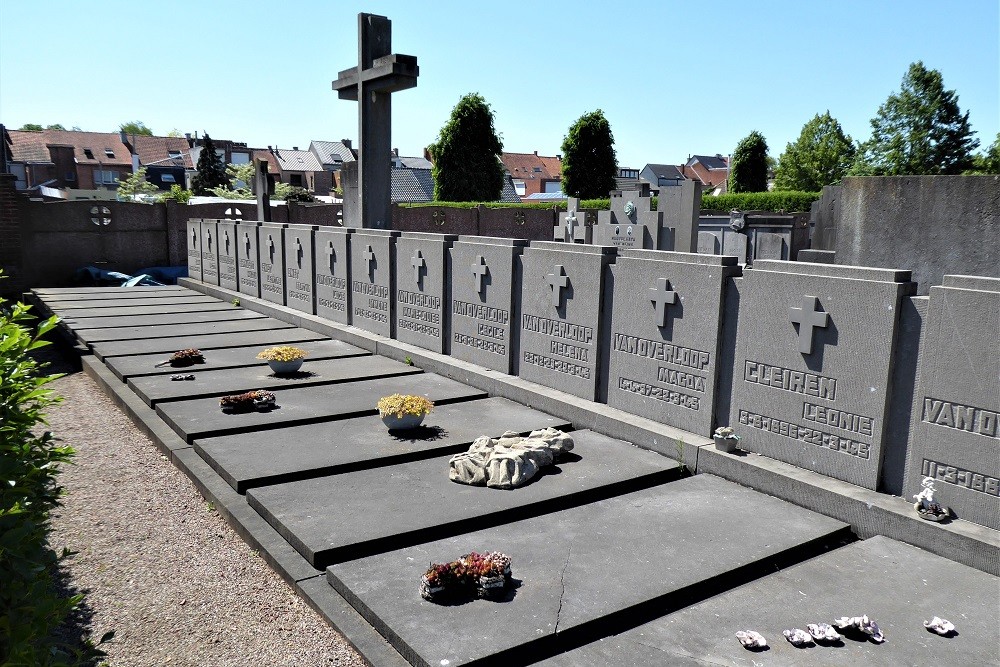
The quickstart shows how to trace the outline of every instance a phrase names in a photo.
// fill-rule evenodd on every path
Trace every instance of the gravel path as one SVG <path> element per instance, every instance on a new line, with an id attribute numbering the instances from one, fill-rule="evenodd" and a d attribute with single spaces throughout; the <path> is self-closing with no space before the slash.
<path id="1" fill-rule="evenodd" d="M 117 634 L 104 648 L 113 667 L 162 665 L 247 666 L 365 665 L 357 653 L 237 536 L 201 496 L 190 481 L 143 436 L 83 372 L 73 372 L 52 385 L 66 400 L 49 411 L 50 430 L 77 450 L 75 464 L 66 468 L 60 478 L 68 493 L 54 518 L 53 547 L 67 546 L 79 553 L 64 563 L 70 586 L 86 592 L 90 619 L 86 631 L 96 639 L 112 628 Z"/>

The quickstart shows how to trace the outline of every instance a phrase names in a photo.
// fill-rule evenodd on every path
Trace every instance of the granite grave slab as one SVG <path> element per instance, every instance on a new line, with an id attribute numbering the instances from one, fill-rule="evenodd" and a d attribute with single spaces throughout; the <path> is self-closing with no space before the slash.
<path id="1" fill-rule="evenodd" d="M 599 344 L 602 328 L 603 291 L 606 267 L 616 258 L 614 247 L 535 241 L 522 255 L 521 315 L 516 373 L 525 379 L 590 400 L 597 399 L 599 360 Z"/>
<path id="2" fill-rule="evenodd" d="M 198 304 L 214 304 L 219 303 L 218 299 L 193 293 L 173 296 L 167 296 L 131 299 L 122 301 L 103 299 L 73 300 L 63 301 L 56 299 L 45 299 L 46 306 L 54 312 L 70 315 L 79 315 L 81 311 L 94 311 L 100 313 L 126 307 L 135 309 L 147 306 L 150 312 L 165 312 L 168 307 Z"/>
<path id="3" fill-rule="evenodd" d="M 218 258 L 219 254 L 218 225 L 219 219 L 202 219 L 201 224 L 201 232 L 202 282 L 213 285 L 219 285 L 219 269 Z"/>
<path id="4" fill-rule="evenodd" d="M 287 306 L 311 314 L 315 314 L 314 263 L 314 244 L 313 233 L 319 227 L 315 225 L 291 224 L 283 230 L 284 239 L 286 291 Z"/>
<path id="5" fill-rule="evenodd" d="M 43 300 L 61 301 L 112 299 L 118 300 L 136 298 L 149 298 L 165 296 L 176 296 L 180 294 L 198 294 L 185 287 L 173 285 L 166 286 L 138 286 L 126 288 L 122 287 L 95 287 L 54 289 L 37 288 L 30 291 Z"/>
<path id="6" fill-rule="evenodd" d="M 406 232 L 396 239 L 394 304 L 395 330 L 394 336 L 397 340 L 440 353 L 447 353 L 449 349 L 449 332 L 450 286 L 447 281 L 446 263 L 449 250 L 458 237 L 453 235 L 413 232 Z"/>
<path id="7" fill-rule="evenodd" d="M 527 431 L 549 427 L 565 429 L 570 423 L 505 399 L 495 397 L 435 407 L 422 427 L 409 432 L 389 433 L 379 417 L 374 415 L 345 420 L 334 428 L 328 423 L 311 424 L 251 433 L 195 440 L 194 446 L 201 456 L 240 494 L 251 488 L 395 464 L 465 450 L 479 435 L 490 434 L 495 437 L 514 427 Z"/>
<path id="8" fill-rule="evenodd" d="M 247 331 L 272 330 L 294 328 L 291 324 L 267 317 L 250 319 L 246 318 L 224 321 L 133 326 L 110 327 L 75 330 L 77 338 L 82 342 L 89 344 L 103 342 L 183 336 L 246 332 Z"/>
<path id="9" fill-rule="evenodd" d="M 610 406 L 704 436 L 710 436 L 715 425 L 714 408 L 717 392 L 725 286 L 729 278 L 741 274 L 735 258 L 675 252 L 635 250 L 622 252 L 611 270 L 613 280 L 607 401 Z"/>
<path id="10" fill-rule="evenodd" d="M 202 242 L 201 219 L 192 219 L 187 220 L 186 227 L 187 229 L 186 236 L 188 275 L 191 279 L 202 280 Z"/>
<path id="11" fill-rule="evenodd" d="M 207 322 L 220 322 L 261 319 L 266 316 L 250 310 L 235 308 L 228 304 L 228 310 L 207 311 L 184 313 L 171 313 L 119 316 L 113 320 L 106 317 L 79 317 L 72 315 L 61 318 L 61 323 L 77 332 L 90 329 L 100 329 L 116 326 L 130 326 L 141 327 L 170 324 L 191 324 Z"/>
<path id="12" fill-rule="evenodd" d="M 92 346 L 95 355 L 102 360 L 110 357 L 154 353 L 171 353 L 180 349 L 195 348 L 203 350 L 213 348 L 238 347 L 253 345 L 267 346 L 272 345 L 295 344 L 303 341 L 324 340 L 327 336 L 299 328 L 286 328 L 284 329 L 184 336 L 177 336 L 127 341 L 112 341 L 96 343 Z"/>
<path id="13" fill-rule="evenodd" d="M 319 567 L 482 528 L 549 513 L 571 506 L 667 482 L 677 477 L 677 464 L 671 459 L 589 431 L 573 432 L 575 447 L 571 454 L 524 486 L 512 491 L 454 483 L 448 477 L 450 455 L 375 468 L 248 490 L 247 501 L 315 567 Z M 373 522 L 366 508 L 376 508 L 381 520 Z"/>
<path id="14" fill-rule="evenodd" d="M 353 325 L 375 334 L 392 337 L 395 331 L 393 306 L 395 301 L 392 296 L 396 280 L 394 263 L 396 242 L 400 232 L 374 229 L 360 229 L 353 234 L 350 241 L 351 265 L 350 269 L 351 283 L 351 321 Z"/>
<path id="15" fill-rule="evenodd" d="M 811 556 L 848 535 L 847 525 L 704 473 L 663 485 L 547 515 L 329 566 L 328 581 L 414 665 L 468 664 L 489 657 L 498 664 L 524 663 L 557 640 L 557 634 L 583 636 L 605 631 L 609 621 L 641 623 L 646 615 L 716 586 L 717 581 L 738 570 L 742 580 L 773 569 L 776 561 Z M 430 562 L 447 562 L 471 551 L 501 550 L 512 558 L 513 577 L 521 583 L 503 602 L 442 606 L 421 599 L 416 586 Z"/>
<path id="16" fill-rule="evenodd" d="M 261 297 L 260 282 L 260 260 L 258 239 L 260 222 L 240 220 L 237 224 L 237 243 L 238 265 L 238 289 L 240 293 L 256 297 Z"/>
<path id="17" fill-rule="evenodd" d="M 315 272 L 316 314 L 327 319 L 343 324 L 350 324 L 351 302 L 350 246 L 352 229 L 321 227 L 315 233 Z"/>
<path id="18" fill-rule="evenodd" d="M 516 316 L 514 294 L 520 291 L 517 259 L 529 243 L 523 240 L 470 236 L 461 236 L 450 250 L 449 273 L 447 281 L 451 288 L 450 341 L 450 355 L 456 358 L 509 374 L 516 354 L 516 340 L 512 330 Z"/>
<path id="19" fill-rule="evenodd" d="M 237 232 L 237 223 L 233 220 L 219 220 L 217 224 L 218 242 L 218 258 L 219 286 L 237 292 L 239 283 L 238 277 L 239 244 Z"/>
<path id="20" fill-rule="evenodd" d="M 422 395 L 440 405 L 485 397 L 484 392 L 434 374 L 420 373 L 371 381 L 349 382 L 337 385 L 276 390 L 277 408 L 268 412 L 254 412 L 246 414 L 228 414 L 221 412 L 217 397 L 164 403 L 156 407 L 157 412 L 170 427 L 189 443 L 196 439 L 323 421 L 331 421 L 367 415 L 377 414 L 376 405 L 381 397 L 395 393 Z"/>
<path id="21" fill-rule="evenodd" d="M 284 239 L 283 230 L 288 224 L 267 222 L 259 225 L 257 230 L 258 234 L 259 270 L 260 297 L 266 300 L 283 306 L 286 302 L 285 260 Z"/>
<path id="22" fill-rule="evenodd" d="M 214 299 L 193 301 L 189 299 L 187 303 L 174 303 L 159 305 L 110 305 L 106 307 L 91 307 L 76 309 L 60 309 L 58 313 L 61 318 L 102 318 L 114 322 L 117 318 L 140 315 L 185 314 L 191 313 L 226 312 L 232 312 L 235 308 L 230 304 Z M 131 303 L 130 300 L 118 303 Z"/>

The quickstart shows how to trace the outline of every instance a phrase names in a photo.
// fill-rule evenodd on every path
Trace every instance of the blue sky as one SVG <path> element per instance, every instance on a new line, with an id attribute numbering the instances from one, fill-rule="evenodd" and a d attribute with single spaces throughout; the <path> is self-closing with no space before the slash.
<path id="1" fill-rule="evenodd" d="M 946 88 L 955 90 L 984 148 L 1000 131 L 1000 6 L 999 0 L 767 1 L 604 3 L 555 0 L 515 3 L 294 0 L 287 2 L 211 0 L 159 3 L 131 0 L 23 2 L 0 0 L 0 121 L 14 129 L 28 122 L 113 132 L 122 121 L 141 120 L 158 134 L 198 131 L 259 146 L 307 147 L 310 140 L 357 137 L 356 103 L 338 100 L 330 85 L 338 71 L 357 63 L 357 12 L 381 13 L 393 21 L 393 51 L 419 57 L 419 87 L 394 95 L 392 142 L 405 155 L 417 155 L 434 139 L 462 94 L 479 91 L 491 105 L 506 150 L 556 155 L 570 124 L 582 114 L 601 107 L 612 125 L 620 165 L 640 168 L 647 163 L 679 163 L 690 154 L 731 153 L 737 142 L 755 128 L 764 134 L 776 158 L 813 115 L 828 110 L 856 140 L 869 137 L 870 119 L 916 59 L 942 72 Z"/>

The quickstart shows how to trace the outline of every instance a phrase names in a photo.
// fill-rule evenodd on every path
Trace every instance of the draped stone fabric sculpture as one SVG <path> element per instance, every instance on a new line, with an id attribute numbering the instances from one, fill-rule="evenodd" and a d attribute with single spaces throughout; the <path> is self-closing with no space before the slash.
<path id="1" fill-rule="evenodd" d="M 484 485 L 491 488 L 512 489 L 522 486 L 534 478 L 543 467 L 550 465 L 565 453 L 573 449 L 574 444 L 571 436 L 553 428 L 533 431 L 525 438 L 512 431 L 507 431 L 498 439 L 482 436 L 475 440 L 468 451 L 454 456 L 449 462 L 450 468 L 449 476 L 452 481 L 472 485 Z"/>

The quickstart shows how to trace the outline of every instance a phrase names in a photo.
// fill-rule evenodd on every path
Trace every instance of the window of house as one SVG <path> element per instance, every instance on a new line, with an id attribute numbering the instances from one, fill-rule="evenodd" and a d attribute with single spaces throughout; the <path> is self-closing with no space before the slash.
<path id="1" fill-rule="evenodd" d="M 289 178 L 289 185 L 295 186 L 302 187 L 302 183 L 303 183 L 301 174 L 291 174 Z"/>
<path id="2" fill-rule="evenodd" d="M 542 170 L 541 167 L 534 167 L 533 170 L 536 173 L 541 173 Z"/>
<path id="3" fill-rule="evenodd" d="M 526 191 L 525 184 L 524 180 L 520 179 L 512 179 L 515 191 L 518 196 L 524 196 Z"/>
<path id="4" fill-rule="evenodd" d="M 548 193 L 557 193 L 561 191 L 561 181 L 544 181 L 543 192 Z"/>
<path id="5" fill-rule="evenodd" d="M 93 160 L 94 158 L 93 151 L 89 148 L 84 148 L 83 150 L 86 158 L 89 159 Z"/>
<path id="6" fill-rule="evenodd" d="M 231 157 L 231 164 L 246 164 L 250 162 L 250 157 L 249 153 L 237 152 L 232 152 Z"/>
<path id="7" fill-rule="evenodd" d="M 119 173 L 111 170 L 94 170 L 94 181 L 95 185 L 112 185 L 117 183 L 119 179 Z"/>
<path id="8" fill-rule="evenodd" d="M 105 148 L 105 155 L 109 158 L 114 158 L 115 156 L 113 150 L 109 148 Z"/>
<path id="9" fill-rule="evenodd" d="M 216 149 L 215 151 L 217 155 L 225 164 L 226 161 L 225 149 Z"/>
<path id="10" fill-rule="evenodd" d="M 181 151 L 179 150 L 169 150 L 168 153 L 169 157 L 174 158 L 182 157 L 181 156 Z"/>
<path id="11" fill-rule="evenodd" d="M 161 175 L 161 182 L 166 183 L 176 183 L 176 180 L 173 174 L 165 173 Z"/>
<path id="12" fill-rule="evenodd" d="M 75 171 L 70 171 L 66 172 L 64 180 L 68 182 L 72 182 L 76 181 L 76 175 Z"/>

